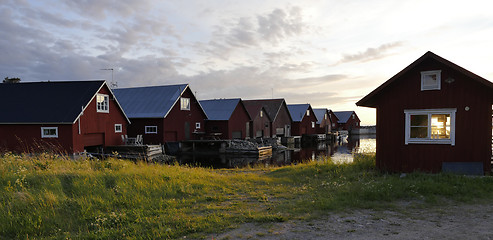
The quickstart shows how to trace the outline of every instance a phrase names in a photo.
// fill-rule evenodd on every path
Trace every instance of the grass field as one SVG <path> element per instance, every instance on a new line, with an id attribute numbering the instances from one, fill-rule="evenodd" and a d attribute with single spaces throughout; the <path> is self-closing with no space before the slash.
<path id="1" fill-rule="evenodd" d="M 0 239 L 161 239 L 186 237 L 191 238 L 205 238 L 212 233 L 221 232 L 246 222 L 276 222 L 294 219 L 308 219 L 330 212 L 353 208 L 388 208 L 398 201 L 415 201 L 425 204 L 438 204 L 443 200 L 466 202 L 482 199 L 493 199 L 493 178 L 489 176 L 483 177 L 471 177 L 448 174 L 433 175 L 420 173 L 407 174 L 404 178 L 397 174 L 385 174 L 374 170 L 374 155 L 357 155 L 354 163 L 338 165 L 328 160 L 281 167 L 255 167 L 243 169 L 208 169 L 174 165 L 152 164 L 115 159 L 99 160 L 72 160 L 45 154 L 34 156 L 24 156 L 5 154 L 0 156 Z"/>

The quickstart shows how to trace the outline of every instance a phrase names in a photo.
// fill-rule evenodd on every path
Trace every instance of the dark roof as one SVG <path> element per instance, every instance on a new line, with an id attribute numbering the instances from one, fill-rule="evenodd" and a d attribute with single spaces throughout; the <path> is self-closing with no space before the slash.
<path id="1" fill-rule="evenodd" d="M 384 89 L 398 79 L 403 75 L 421 63 L 425 60 L 430 58 L 443 64 L 467 76 L 473 80 L 481 84 L 485 85 L 485 87 L 493 89 L 493 83 L 465 69 L 437 55 L 430 51 L 429 51 L 405 68 L 384 83 L 363 98 L 356 103 L 357 106 L 376 107 L 376 101 L 375 96 L 377 95 Z"/>
<path id="2" fill-rule="evenodd" d="M 129 118 L 165 118 L 172 108 L 179 100 L 184 91 L 188 88 L 188 84 L 178 84 L 180 85 L 175 85 L 153 86 L 145 87 L 125 88 L 115 89 L 114 92 L 118 100 L 121 104 Z"/>
<path id="3" fill-rule="evenodd" d="M 233 99 L 223 99 L 205 100 L 199 101 L 202 106 L 208 118 L 208 120 L 229 120 L 229 119 L 234 111 L 238 104 L 240 104 L 241 100 L 240 98 L 237 98 Z"/>
<path id="4" fill-rule="evenodd" d="M 65 123 L 63 124 L 73 123 L 77 120 L 82 111 L 91 101 L 97 93 L 106 83 L 103 79 L 96 81 L 81 81 L 59 82 L 26 82 L 24 83 L 0 84 L 0 123 L 16 124 L 37 123 Z"/>
<path id="5" fill-rule="evenodd" d="M 279 113 L 284 103 L 285 105 L 285 100 L 283 99 L 263 99 L 259 100 L 242 100 L 246 107 L 248 103 L 249 104 L 262 104 L 266 112 L 271 120 L 274 121 Z"/>
<path id="6" fill-rule="evenodd" d="M 338 123 L 346 123 L 349 119 L 353 113 L 356 113 L 353 111 L 339 111 L 337 112 L 333 112 L 338 119 Z"/>
<path id="7" fill-rule="evenodd" d="M 287 105 L 289 111 L 292 119 L 295 122 L 301 122 L 306 113 L 310 106 L 310 104 L 289 104 L 291 105 Z"/>
<path id="8" fill-rule="evenodd" d="M 318 109 L 313 109 L 314 112 L 316 116 L 317 120 L 317 124 L 321 124 L 324 119 L 325 115 L 328 111 L 328 109 L 324 108 L 316 108 Z"/>

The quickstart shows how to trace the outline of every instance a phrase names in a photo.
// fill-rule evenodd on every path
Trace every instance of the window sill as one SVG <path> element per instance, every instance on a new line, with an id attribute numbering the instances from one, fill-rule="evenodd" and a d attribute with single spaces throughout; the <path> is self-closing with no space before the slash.
<path id="1" fill-rule="evenodd" d="M 454 146 L 454 145 L 451 139 L 445 139 L 441 140 L 435 139 L 428 139 L 412 140 L 410 139 L 406 141 L 405 145 L 414 144 L 434 144 L 449 145 Z"/>

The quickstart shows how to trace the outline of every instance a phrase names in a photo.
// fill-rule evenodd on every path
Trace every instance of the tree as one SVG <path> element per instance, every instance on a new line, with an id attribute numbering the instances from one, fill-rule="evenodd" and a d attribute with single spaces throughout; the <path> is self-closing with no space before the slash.
<path id="1" fill-rule="evenodd" d="M 5 77 L 5 80 L 4 78 L 3 83 L 18 83 L 22 80 L 19 78 L 13 78 Z"/>

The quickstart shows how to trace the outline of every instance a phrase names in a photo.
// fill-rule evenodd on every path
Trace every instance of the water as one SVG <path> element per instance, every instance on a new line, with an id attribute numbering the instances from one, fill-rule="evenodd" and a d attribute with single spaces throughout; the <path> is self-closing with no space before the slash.
<path id="1" fill-rule="evenodd" d="M 330 156 L 334 162 L 339 163 L 353 162 L 353 153 L 371 153 L 376 151 L 376 142 L 375 135 L 361 135 L 342 139 L 333 143 L 320 142 L 311 146 L 288 146 L 287 150 L 279 152 L 273 152 L 272 156 L 260 159 L 255 156 L 214 154 L 206 155 L 186 155 L 178 157 L 178 161 L 182 164 L 197 166 L 217 168 L 241 168 L 249 166 L 261 165 L 268 166 L 280 166 L 299 163 L 306 161 L 320 161 Z"/>

